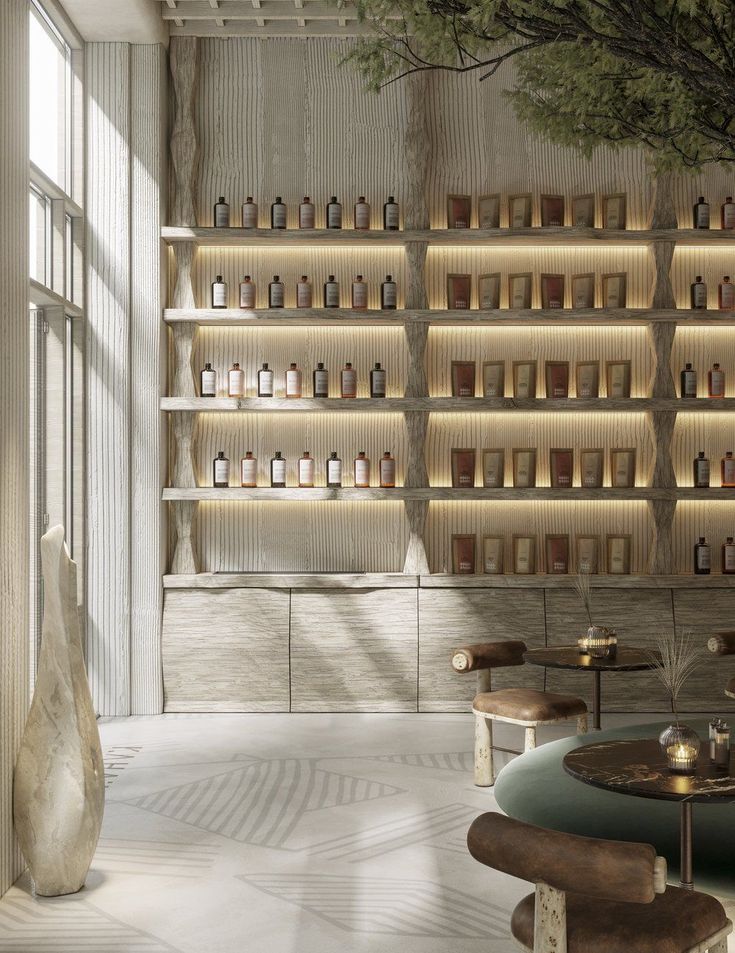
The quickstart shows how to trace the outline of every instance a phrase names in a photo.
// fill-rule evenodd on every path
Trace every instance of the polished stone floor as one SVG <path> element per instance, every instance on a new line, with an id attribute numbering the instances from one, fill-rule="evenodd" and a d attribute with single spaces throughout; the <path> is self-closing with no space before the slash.
<path id="1" fill-rule="evenodd" d="M 467 715 L 259 715 L 169 716 L 108 720 L 100 724 L 107 770 L 107 805 L 102 835 L 85 890 L 73 897 L 34 901 L 23 879 L 0 902 L 0 952 L 24 953 L 345 953 L 507 953 L 517 950 L 508 933 L 509 912 L 530 887 L 479 865 L 467 853 L 464 836 L 471 821 L 481 811 L 497 809 L 491 791 L 474 788 L 471 771 L 472 720 Z M 518 730 L 499 731 L 498 743 L 514 747 L 520 742 Z M 561 736 L 563 728 L 542 730 L 541 741 Z"/>

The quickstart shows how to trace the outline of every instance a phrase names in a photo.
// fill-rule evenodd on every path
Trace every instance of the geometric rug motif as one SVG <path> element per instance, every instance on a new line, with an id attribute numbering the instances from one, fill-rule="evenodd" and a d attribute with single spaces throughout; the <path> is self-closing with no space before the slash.
<path id="1" fill-rule="evenodd" d="M 317 759 L 278 759 L 253 763 L 218 775 L 187 783 L 152 794 L 129 800 L 125 803 L 237 841 L 273 848 L 287 849 L 288 841 L 305 813 L 332 807 L 359 803 L 403 793 L 402 789 L 382 783 L 336 773 L 317 767 Z"/>
<path id="2" fill-rule="evenodd" d="M 347 878 L 337 875 L 268 874 L 264 875 L 242 875 L 237 878 L 276 898 L 296 905 L 345 931 L 411 936 L 466 938 L 507 938 L 510 912 L 487 901 L 432 881 L 377 878 Z"/>
<path id="3" fill-rule="evenodd" d="M 108 915 L 80 897 L 44 898 L 37 900 L 17 889 L 12 889 L 0 905 L 0 952 L 5 953 L 117 953 L 182 953 L 178 949 L 148 933 L 129 926 Z"/>
<path id="4" fill-rule="evenodd" d="M 379 761 L 419 767 L 442 769 L 464 773 L 472 772 L 474 761 L 473 752 L 448 752 L 446 753 L 422 753 L 374 756 L 368 759 Z"/>

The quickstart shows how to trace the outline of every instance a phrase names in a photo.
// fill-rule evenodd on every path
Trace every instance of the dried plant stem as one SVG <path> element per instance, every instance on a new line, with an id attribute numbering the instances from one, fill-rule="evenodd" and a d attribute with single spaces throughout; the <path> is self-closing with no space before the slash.
<path id="1" fill-rule="evenodd" d="M 586 611 L 590 627 L 594 625 L 592 620 L 591 605 L 591 586 L 589 573 L 577 573 L 574 583 L 574 587 Z"/>
<path id="2" fill-rule="evenodd" d="M 677 634 L 676 630 L 656 635 L 656 651 L 649 653 L 654 671 L 668 693 L 672 711 L 677 725 L 679 724 L 678 711 L 678 702 L 679 696 L 687 679 L 704 661 L 706 657 L 704 650 L 695 640 L 693 632 L 681 629 Z"/>

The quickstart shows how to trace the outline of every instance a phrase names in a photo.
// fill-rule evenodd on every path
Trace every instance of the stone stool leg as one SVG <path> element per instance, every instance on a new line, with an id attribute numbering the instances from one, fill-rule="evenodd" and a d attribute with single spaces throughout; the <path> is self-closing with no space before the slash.
<path id="1" fill-rule="evenodd" d="M 714 945 L 709 948 L 709 953 L 727 953 L 727 938 L 723 938 Z"/>
<path id="2" fill-rule="evenodd" d="M 475 713 L 474 775 L 474 783 L 478 786 L 492 786 L 495 780 L 494 774 L 492 746 L 493 742 L 492 729 L 492 721 L 481 714 Z"/>
<path id="3" fill-rule="evenodd" d="M 586 712 L 585 714 L 579 715 L 577 719 L 577 734 L 586 734 L 588 731 L 588 716 Z"/>
<path id="4" fill-rule="evenodd" d="M 536 748 L 536 726 L 525 727 L 525 742 L 524 751 L 532 750 Z"/>

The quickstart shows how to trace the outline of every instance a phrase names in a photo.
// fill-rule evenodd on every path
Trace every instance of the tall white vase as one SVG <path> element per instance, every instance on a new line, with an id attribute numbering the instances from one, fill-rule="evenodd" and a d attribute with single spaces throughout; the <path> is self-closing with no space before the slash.
<path id="1" fill-rule="evenodd" d="M 98 841 L 104 808 L 104 771 L 100 741 L 83 656 L 77 598 L 77 566 L 68 556 L 62 525 L 49 530 L 40 541 L 44 584 L 44 609 L 41 648 L 35 690 L 16 765 L 14 781 L 14 819 L 17 836 L 38 896 L 55 896 L 74 893 L 83 887 Z"/>

